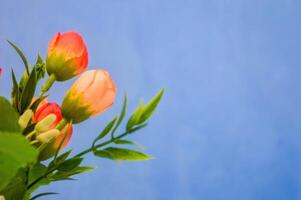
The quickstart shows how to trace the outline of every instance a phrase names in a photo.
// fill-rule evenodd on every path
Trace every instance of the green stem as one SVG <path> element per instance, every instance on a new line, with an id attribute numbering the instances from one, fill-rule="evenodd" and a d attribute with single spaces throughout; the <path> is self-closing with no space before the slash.
<path id="1" fill-rule="evenodd" d="M 26 137 L 28 139 L 30 139 L 36 132 L 34 129 L 33 131 L 29 133 Z"/>
<path id="2" fill-rule="evenodd" d="M 31 145 L 35 144 L 39 142 L 38 140 L 34 140 L 30 142 Z"/>
<path id="3" fill-rule="evenodd" d="M 94 148 L 92 147 L 89 148 L 74 156 L 75 157 L 80 157 L 92 151 L 94 150 L 92 149 L 96 149 L 102 147 L 111 143 L 114 142 L 114 141 L 126 136 L 127 135 L 131 132 L 128 131 L 116 137 L 112 138 L 111 139 L 104 142 L 100 144 L 94 146 Z"/>
<path id="4" fill-rule="evenodd" d="M 54 74 L 51 74 L 47 80 L 42 86 L 41 91 L 39 97 L 42 97 L 51 87 L 55 81 L 56 79 Z"/>

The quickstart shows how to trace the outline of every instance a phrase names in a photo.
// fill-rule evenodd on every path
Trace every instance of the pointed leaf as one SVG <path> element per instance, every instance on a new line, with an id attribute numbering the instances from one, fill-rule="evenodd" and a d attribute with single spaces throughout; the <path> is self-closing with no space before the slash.
<path id="1" fill-rule="evenodd" d="M 33 69 L 30 75 L 23 92 L 22 91 L 21 102 L 21 113 L 23 113 L 31 103 L 33 97 L 35 92 L 37 83 L 36 71 L 37 70 Z"/>
<path id="2" fill-rule="evenodd" d="M 114 160 L 134 161 L 140 161 L 152 159 L 153 157 L 149 155 L 145 154 L 141 152 L 129 149 L 118 148 L 114 147 L 109 147 L 102 150 L 98 150 L 93 153 L 97 156 Z"/>
<path id="3" fill-rule="evenodd" d="M 74 157 L 76 158 L 69 159 L 61 163 L 57 169 L 60 171 L 68 171 L 72 170 L 77 167 L 79 166 L 83 159 L 84 158 L 78 157 Z"/>
<path id="4" fill-rule="evenodd" d="M 25 66 L 26 71 L 29 76 L 30 71 L 29 70 L 29 66 L 26 58 L 23 53 L 15 44 L 8 40 L 7 40 L 9 44 L 13 47 L 21 58 Z"/>
<path id="5" fill-rule="evenodd" d="M 94 170 L 94 168 L 85 166 L 80 166 L 78 167 L 77 167 L 71 170 L 67 171 L 59 171 L 54 174 L 51 178 L 52 180 L 56 181 L 61 180 L 70 179 L 71 176 L 82 173 L 88 172 Z"/>
<path id="6" fill-rule="evenodd" d="M 114 134 L 117 129 L 121 123 L 126 113 L 127 103 L 127 95 L 125 94 L 124 98 L 123 105 L 120 116 L 118 119 L 118 120 L 113 130 L 112 131 L 112 135 L 114 138 Z"/>
<path id="7" fill-rule="evenodd" d="M 34 200 L 40 197 L 48 195 L 55 195 L 60 193 L 52 192 L 44 192 L 46 193 L 41 193 L 36 195 L 29 200 Z"/>
<path id="8" fill-rule="evenodd" d="M 108 124 L 107 125 L 100 134 L 96 137 L 94 141 L 93 140 L 92 148 L 94 148 L 96 142 L 104 137 L 110 132 L 114 125 L 117 119 L 117 116 Z"/>
<path id="9" fill-rule="evenodd" d="M 19 86 L 14 72 L 12 68 L 11 72 L 13 84 L 13 87 L 11 92 L 11 96 L 13 104 L 13 105 L 18 111 L 19 99 Z"/>
<path id="10" fill-rule="evenodd" d="M 127 140 L 119 139 L 118 139 L 113 141 L 115 142 L 113 143 L 118 144 L 133 145 L 141 148 L 145 148 L 143 146 L 135 142 Z"/>
<path id="11" fill-rule="evenodd" d="M 70 154 L 72 150 L 70 150 L 62 154 L 55 159 L 50 162 L 48 166 L 48 169 L 51 169 L 56 166 L 61 164 L 61 163 L 65 161 Z"/>
<path id="12" fill-rule="evenodd" d="M 141 100 L 138 106 L 135 111 L 130 118 L 127 123 L 126 130 L 128 131 L 133 128 L 133 127 L 139 123 L 139 121 L 144 109 L 144 105 L 142 101 Z"/>
<path id="13" fill-rule="evenodd" d="M 151 99 L 149 103 L 145 105 L 145 108 L 144 106 L 143 112 L 139 120 L 139 124 L 140 124 L 144 122 L 151 117 L 151 116 L 156 109 L 159 104 L 162 97 L 165 91 L 164 87 L 163 89 L 160 90 L 153 99 Z"/>

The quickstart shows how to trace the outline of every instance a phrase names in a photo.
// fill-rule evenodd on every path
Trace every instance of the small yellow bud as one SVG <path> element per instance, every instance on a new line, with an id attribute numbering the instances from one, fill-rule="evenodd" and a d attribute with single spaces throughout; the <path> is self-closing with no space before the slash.
<path id="1" fill-rule="evenodd" d="M 22 130 L 26 128 L 33 115 L 33 111 L 29 109 L 25 111 L 20 117 L 18 121 L 18 123 L 20 126 Z"/>
<path id="2" fill-rule="evenodd" d="M 48 142 L 52 139 L 57 137 L 60 133 L 60 131 L 56 129 L 53 129 L 49 130 L 43 133 L 41 133 L 35 138 L 39 141 L 43 143 L 47 143 Z"/>
<path id="3" fill-rule="evenodd" d="M 51 129 L 52 126 L 56 119 L 56 115 L 54 114 L 49 114 L 49 115 L 40 121 L 36 124 L 35 129 L 37 133 L 42 133 L 47 131 Z"/>

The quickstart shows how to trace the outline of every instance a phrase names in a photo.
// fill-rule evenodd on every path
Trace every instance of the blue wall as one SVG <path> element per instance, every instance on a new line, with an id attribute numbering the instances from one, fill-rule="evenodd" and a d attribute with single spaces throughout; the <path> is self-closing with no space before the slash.
<path id="1" fill-rule="evenodd" d="M 115 106 L 103 115 L 89 120 L 83 125 L 76 126 L 70 146 L 76 153 L 85 148 L 98 132 L 120 109 L 124 91 L 129 94 L 130 110 L 133 110 L 140 97 L 148 99 L 163 86 L 168 89 L 160 107 L 147 128 L 131 138 L 145 146 L 145 151 L 156 156 L 155 160 L 139 163 L 120 163 L 88 156 L 85 164 L 98 167 L 96 171 L 78 176 L 79 181 L 57 183 L 41 191 L 57 191 L 61 193 L 58 197 L 45 197 L 45 199 L 166 200 L 196 200 L 200 199 L 213 200 L 238 199 L 249 200 L 272 200 L 301 199 L 300 147 L 301 133 L 300 123 L 301 117 L 301 41 L 300 37 L 301 3 L 296 0 L 254 0 L 250 1 L 228 0 L 104 0 L 84 1 L 34 0 L 19 1 L 15 0 L 0 0 L 0 64 L 4 71 L 0 83 L 1 95 L 9 96 L 10 80 L 9 70 L 13 66 L 20 77 L 23 67 L 15 52 L 6 44 L 5 39 L 10 39 L 20 46 L 33 64 L 38 51 L 45 57 L 48 40 L 58 31 L 76 30 L 82 34 L 88 46 L 90 59 L 89 68 L 104 68 L 110 71 L 118 86 L 118 97 Z M 56 84 L 52 91 L 51 100 L 60 102 L 65 92 L 74 80 L 61 84 Z"/>

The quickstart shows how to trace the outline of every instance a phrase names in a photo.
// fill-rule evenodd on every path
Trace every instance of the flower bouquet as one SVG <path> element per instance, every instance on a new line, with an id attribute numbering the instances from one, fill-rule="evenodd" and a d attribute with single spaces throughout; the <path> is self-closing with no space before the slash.
<path id="1" fill-rule="evenodd" d="M 125 125 L 125 130 L 119 132 L 119 127 L 126 117 L 127 109 L 127 96 L 125 95 L 121 112 L 97 133 L 95 139 L 88 144 L 86 149 L 80 152 L 75 149 L 62 151 L 67 145 L 73 133 L 73 124 L 79 124 L 93 116 L 101 114 L 113 105 L 116 93 L 116 86 L 110 75 L 106 70 L 96 69 L 86 71 L 88 63 L 88 52 L 82 37 L 77 32 L 57 33 L 50 41 L 45 62 L 39 54 L 35 64 L 31 66 L 22 52 L 16 45 L 9 41 L 10 45 L 14 48 L 24 63 L 25 70 L 19 81 L 16 76 L 13 69 L 11 71 L 12 81 L 11 102 L 4 97 L 0 97 L 0 199 L 13 200 L 32 200 L 43 196 L 57 194 L 52 192 L 38 194 L 34 193 L 39 187 L 47 185 L 53 182 L 65 180 L 74 180 L 72 176 L 93 170 L 93 168 L 81 164 L 85 155 L 90 153 L 100 158 L 125 161 L 137 161 L 148 160 L 153 157 L 139 151 L 122 147 L 124 145 L 138 145 L 134 142 L 124 138 L 145 127 L 149 119 L 157 107 L 164 92 L 164 88 L 147 103 L 140 102 L 136 109 L 129 117 Z M 48 101 L 49 91 L 54 83 L 59 84 L 78 75 L 80 76 L 66 93 L 61 105 Z M 39 91 L 37 84 L 46 77 Z M 0 67 L 0 77 L 3 72 Z"/>

